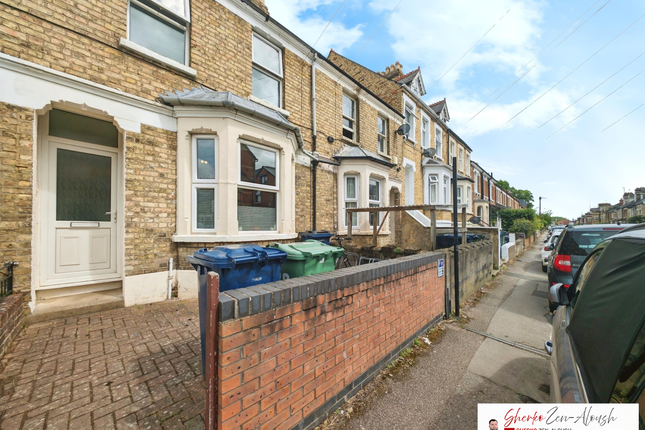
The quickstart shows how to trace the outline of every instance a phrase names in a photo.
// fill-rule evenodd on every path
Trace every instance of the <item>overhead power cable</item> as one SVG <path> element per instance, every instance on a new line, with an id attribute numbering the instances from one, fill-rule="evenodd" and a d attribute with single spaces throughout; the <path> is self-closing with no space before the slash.
<path id="1" fill-rule="evenodd" d="M 613 123 L 601 131 L 598 135 L 602 134 L 605 131 L 624 119 L 625 118 L 640 108 L 644 105 L 645 105 L 645 103 L 642 104 L 631 111 Z"/>
<path id="2" fill-rule="evenodd" d="M 539 126 L 538 129 L 542 127 L 551 121 L 570 108 L 598 88 L 617 74 L 623 70 L 634 62 L 645 53 L 641 53 L 641 54 L 603 81 L 565 108 L 552 117 L 548 120 Z"/>
<path id="3" fill-rule="evenodd" d="M 340 10 L 346 1 L 347 0 L 343 0 L 343 1 L 338 8 L 321 33 L 316 41 L 312 46 L 312 48 L 314 48 L 328 28 L 334 19 L 337 14 Z"/>
<path id="4" fill-rule="evenodd" d="M 588 18 L 581 24 L 562 40 L 555 46 L 552 48 L 551 52 L 554 50 L 571 36 L 580 28 L 585 24 L 604 8 L 611 0 L 609 0 L 605 3 Z"/>
<path id="5" fill-rule="evenodd" d="M 508 124 L 510 122 L 526 110 L 547 94 L 576 71 L 598 54 L 640 20 L 645 16 L 645 14 L 643 14 L 628 26 L 624 29 L 617 35 L 584 61 L 565 76 L 551 87 L 531 102 L 512 117 L 507 121 L 504 125 Z"/>
<path id="6" fill-rule="evenodd" d="M 383 21 L 381 24 L 359 52 L 358 55 L 364 50 L 374 37 L 380 30 L 385 23 L 390 17 L 402 2 L 404 0 L 400 0 L 397 4 Z"/>
<path id="7" fill-rule="evenodd" d="M 579 115 L 567 123 L 559 129 L 546 138 L 548 139 L 572 123 L 599 104 L 619 90 L 637 77 L 645 71 L 645 69 L 642 70 L 634 76 L 614 90 L 597 102 L 583 112 Z"/>
<path id="8" fill-rule="evenodd" d="M 508 9 L 500 18 L 497 23 L 493 24 L 467 51 L 438 79 L 427 89 L 431 89 L 449 73 L 468 53 L 473 50 L 485 36 L 506 16 L 511 9 Z"/>
<path id="9" fill-rule="evenodd" d="M 515 76 L 519 74 L 532 62 L 537 58 L 552 44 L 557 40 L 570 28 L 577 22 L 602 0 L 598 0 L 589 8 L 575 20 L 557 36 L 552 40 L 539 52 L 532 58 L 523 66 L 515 72 Z M 501 85 L 494 91 L 487 96 L 471 113 L 484 103 L 503 86 L 507 84 L 513 79 L 511 78 Z M 571 34 L 572 34 L 579 29 L 583 25 L 579 25 Z M 491 102 L 486 105 L 484 109 L 485 109 L 493 102 Z"/>

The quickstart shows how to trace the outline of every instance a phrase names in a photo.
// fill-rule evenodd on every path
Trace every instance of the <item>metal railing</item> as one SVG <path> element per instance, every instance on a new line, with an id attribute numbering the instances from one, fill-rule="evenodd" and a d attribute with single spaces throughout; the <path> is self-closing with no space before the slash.
<path id="1" fill-rule="evenodd" d="M 13 294 L 13 272 L 14 266 L 18 266 L 18 263 L 10 262 L 4 264 L 0 270 L 0 297 L 4 297 Z"/>

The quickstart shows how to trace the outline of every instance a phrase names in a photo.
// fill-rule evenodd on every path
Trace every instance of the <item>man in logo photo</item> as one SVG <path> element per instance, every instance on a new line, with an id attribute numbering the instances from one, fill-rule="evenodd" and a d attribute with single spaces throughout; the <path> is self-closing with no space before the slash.
<path id="1" fill-rule="evenodd" d="M 489 430 L 498 430 L 498 421 L 495 419 L 491 419 L 489 422 Z"/>

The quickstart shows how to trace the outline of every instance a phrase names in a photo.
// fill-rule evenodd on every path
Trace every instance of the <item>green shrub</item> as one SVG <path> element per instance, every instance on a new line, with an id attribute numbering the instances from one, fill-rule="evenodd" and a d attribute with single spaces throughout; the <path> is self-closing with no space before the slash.
<path id="1" fill-rule="evenodd" d="M 634 224 L 636 224 L 645 223 L 645 215 L 635 215 L 637 216 L 633 216 L 627 219 L 627 223 Z"/>
<path id="2" fill-rule="evenodd" d="M 502 228 L 509 231 L 515 220 L 522 219 L 532 221 L 537 217 L 536 212 L 532 209 L 504 209 L 499 212 L 499 214 L 502 220 Z"/>
<path id="3" fill-rule="evenodd" d="M 512 225 L 508 231 L 512 233 L 523 233 L 527 236 L 531 236 L 535 234 L 536 230 L 535 223 L 529 220 L 525 219 L 515 219 Z"/>

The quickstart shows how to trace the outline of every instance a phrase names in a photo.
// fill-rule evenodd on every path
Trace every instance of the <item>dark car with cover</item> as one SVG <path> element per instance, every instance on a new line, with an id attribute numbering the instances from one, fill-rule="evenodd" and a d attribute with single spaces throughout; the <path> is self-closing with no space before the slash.
<path id="1" fill-rule="evenodd" d="M 586 258 L 568 290 L 561 284 L 552 285 L 549 294 L 549 301 L 558 307 L 553 319 L 552 339 L 544 344 L 551 357 L 551 403 L 639 403 L 640 430 L 645 430 L 645 223 L 617 234 L 599 244 Z"/>
<path id="2" fill-rule="evenodd" d="M 597 224 L 593 225 L 585 225 L 569 226 L 562 232 L 553 252 L 549 259 L 547 270 L 549 285 L 561 283 L 568 287 L 576 273 L 580 265 L 597 244 L 630 226 L 628 225 L 606 224 Z"/>

